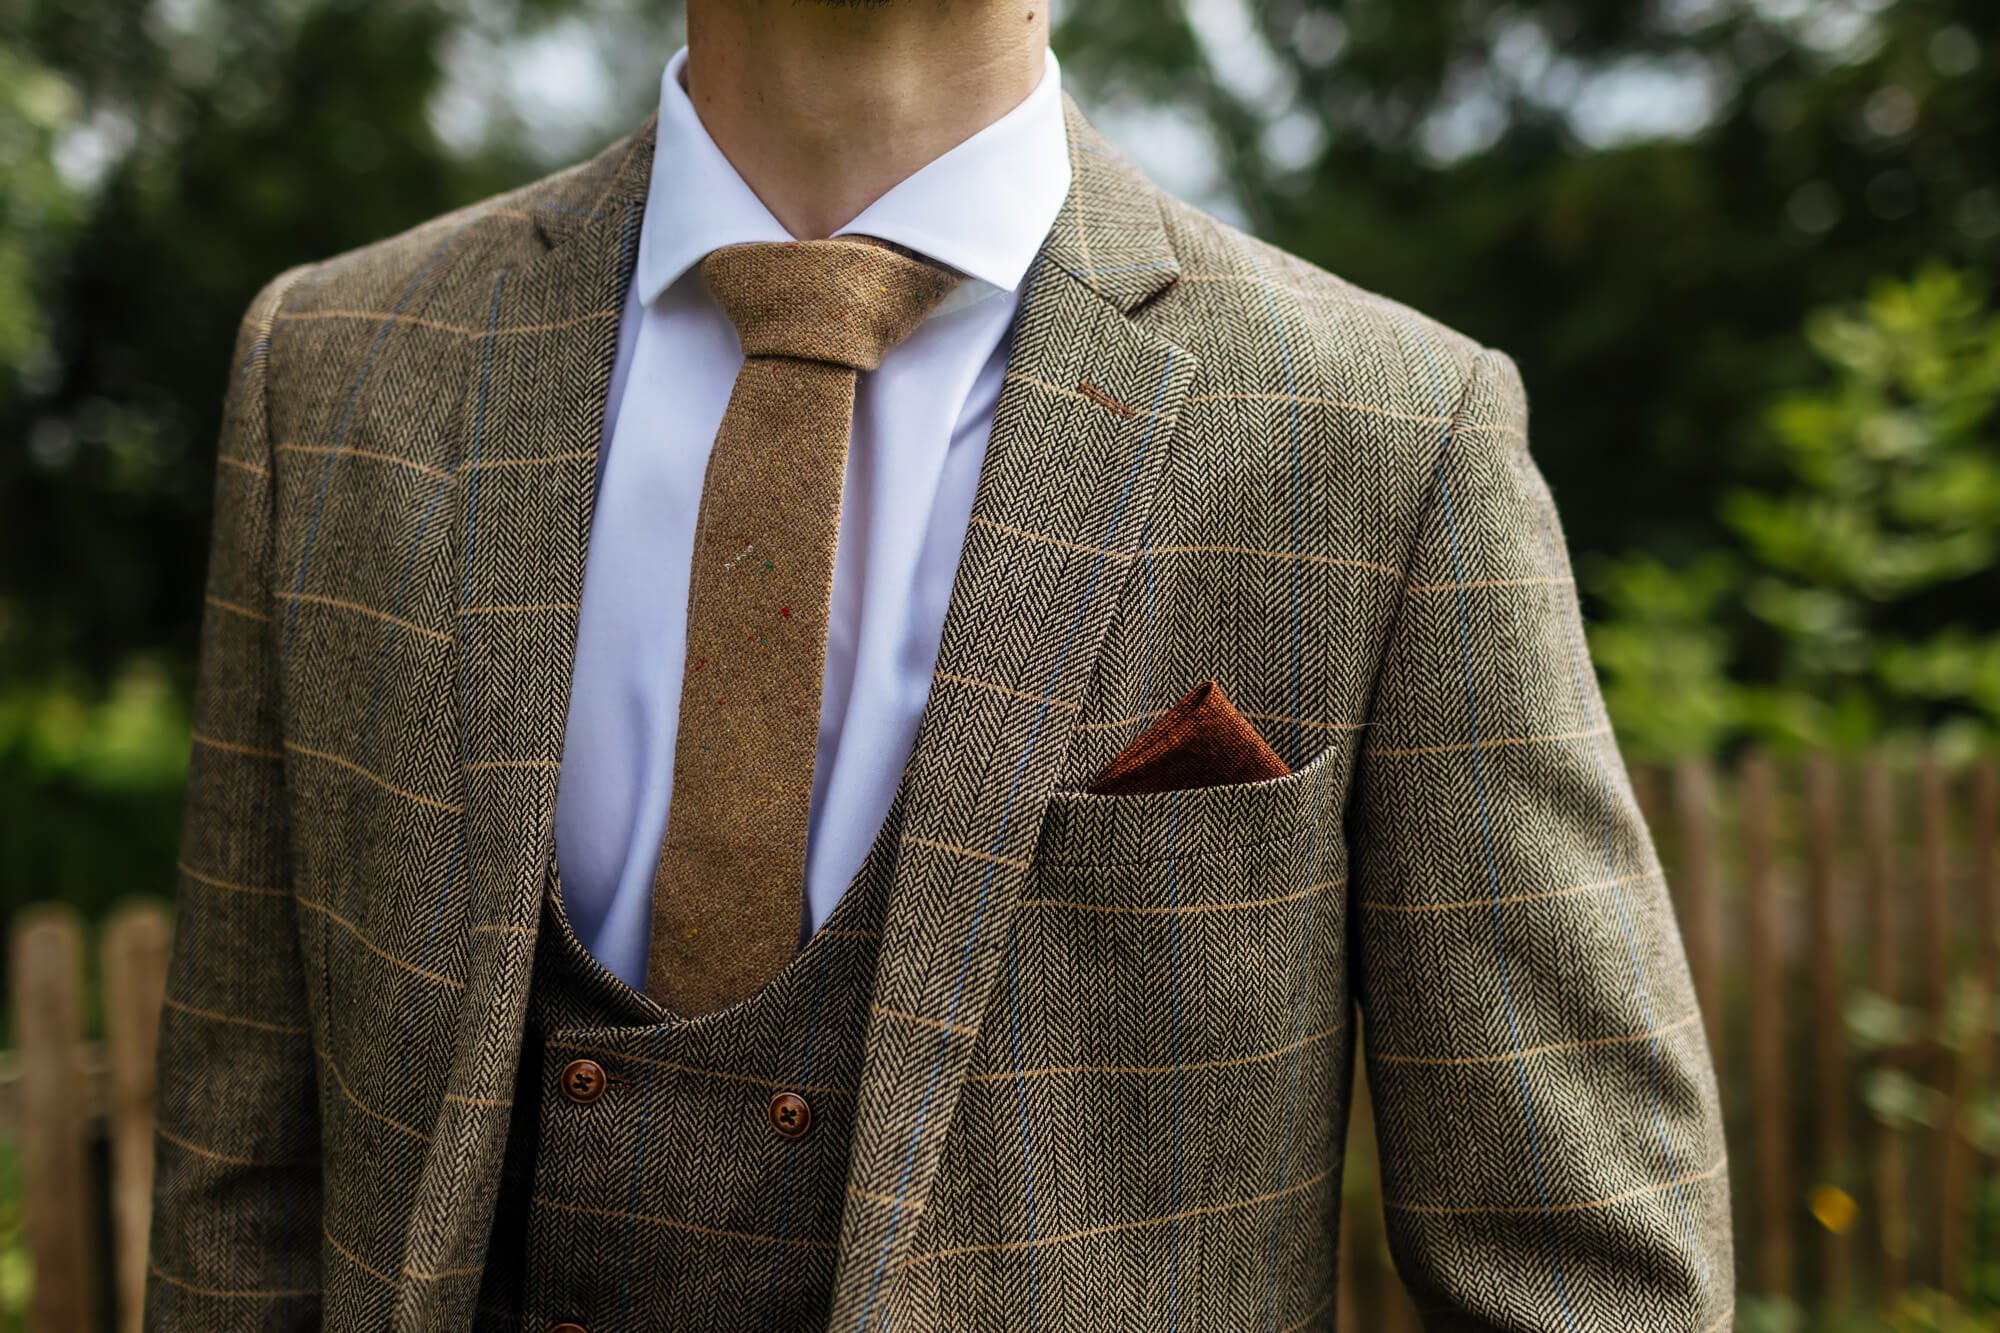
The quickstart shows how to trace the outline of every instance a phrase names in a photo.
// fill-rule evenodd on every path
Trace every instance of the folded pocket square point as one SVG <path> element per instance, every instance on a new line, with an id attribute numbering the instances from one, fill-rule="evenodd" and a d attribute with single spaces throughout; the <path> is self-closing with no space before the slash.
<path id="1" fill-rule="evenodd" d="M 1134 795 L 1259 781 L 1288 774 L 1291 769 L 1231 702 L 1219 683 L 1211 679 L 1199 684 L 1116 755 L 1087 788 L 1094 794 Z"/>

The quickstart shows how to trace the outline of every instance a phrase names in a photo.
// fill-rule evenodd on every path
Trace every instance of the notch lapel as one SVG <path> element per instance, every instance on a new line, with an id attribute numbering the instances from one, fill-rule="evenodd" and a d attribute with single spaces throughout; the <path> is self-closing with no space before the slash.
<path id="1" fill-rule="evenodd" d="M 652 156 L 655 123 L 651 120 L 590 162 L 528 190 L 502 215 L 534 226 L 547 247 L 512 265 L 468 259 L 457 306 L 474 347 L 463 392 L 454 540 L 458 602 L 457 752 L 464 793 L 463 823 L 449 893 L 470 895 L 466 991 L 449 1057 L 451 1070 L 404 1238 L 395 1328 L 446 1328 L 461 1277 L 483 1266 L 510 1117 L 545 874 L 553 849 L 553 819 L 602 423 Z"/>
<path id="2" fill-rule="evenodd" d="M 929 1191 L 1077 708 L 1138 548 L 1195 364 L 1190 354 L 1140 327 L 1131 313 L 1179 276 L 1154 189 L 1088 125 L 1067 96 L 1072 188 L 1026 282 L 1006 375 L 945 620 L 941 650 L 909 763 L 906 823 L 897 854 L 868 1029 L 830 1328 L 855 1333 L 885 1322 L 896 1276 Z"/>

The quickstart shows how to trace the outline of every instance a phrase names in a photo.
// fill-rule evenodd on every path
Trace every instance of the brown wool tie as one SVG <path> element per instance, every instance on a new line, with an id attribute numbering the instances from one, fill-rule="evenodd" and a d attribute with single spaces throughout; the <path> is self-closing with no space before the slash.
<path id="1" fill-rule="evenodd" d="M 756 992 L 781 970 L 798 948 L 804 901 L 807 832 L 819 725 L 830 594 L 856 380 L 914 331 L 957 282 L 957 274 L 879 243 L 836 240 L 733 245 L 710 252 L 700 266 L 712 294 L 737 327 L 745 358 L 707 463 L 692 560 L 686 651 L 669 816 L 654 879 L 647 993 L 676 1014 L 695 1015 L 726 1007 Z"/>

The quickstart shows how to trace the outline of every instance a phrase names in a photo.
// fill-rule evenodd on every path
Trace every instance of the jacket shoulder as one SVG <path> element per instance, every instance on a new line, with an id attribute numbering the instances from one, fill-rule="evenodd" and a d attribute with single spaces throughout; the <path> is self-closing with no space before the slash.
<path id="1" fill-rule="evenodd" d="M 592 157 L 528 183 L 432 217 L 394 235 L 298 267 L 271 284 L 288 288 L 287 308 L 295 314 L 329 309 L 406 310 L 436 299 L 471 276 L 528 261 L 557 243 L 600 205 L 608 189 L 643 136 L 644 130 L 622 137 Z"/>
<path id="2" fill-rule="evenodd" d="M 1344 388 L 1364 380 L 1392 393 L 1405 392 L 1415 400 L 1457 400 L 1487 348 L 1473 338 L 1404 303 L 1368 289 L 1164 192 L 1160 197 L 1163 216 L 1182 269 L 1176 297 L 1163 314 L 1174 325 L 1168 334 L 1210 363 L 1221 376 L 1258 377 L 1276 371 L 1302 383 Z"/>

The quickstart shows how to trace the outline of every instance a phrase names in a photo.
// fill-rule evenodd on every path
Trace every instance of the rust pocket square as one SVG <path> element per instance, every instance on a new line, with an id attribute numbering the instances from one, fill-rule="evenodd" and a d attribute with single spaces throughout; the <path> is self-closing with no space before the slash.
<path id="1" fill-rule="evenodd" d="M 1094 794 L 1132 795 L 1251 782 L 1284 775 L 1292 771 L 1232 703 L 1216 680 L 1200 683 L 1112 759 L 1087 788 Z"/>

